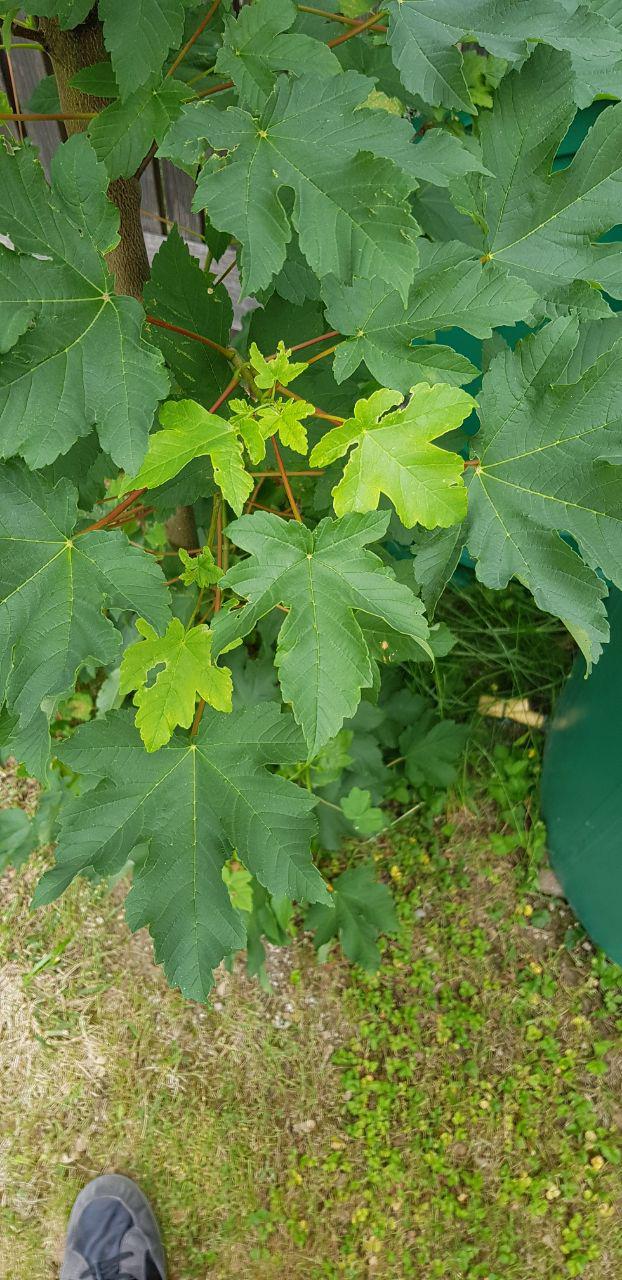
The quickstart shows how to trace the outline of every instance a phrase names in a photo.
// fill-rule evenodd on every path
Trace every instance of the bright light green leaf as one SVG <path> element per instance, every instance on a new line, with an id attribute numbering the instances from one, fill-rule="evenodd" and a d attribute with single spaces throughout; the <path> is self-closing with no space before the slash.
<path id="1" fill-rule="evenodd" d="M 376 835 L 386 827 L 386 820 L 381 809 L 373 806 L 371 794 L 368 790 L 357 787 L 353 787 L 348 794 L 342 797 L 340 801 L 340 806 L 345 816 L 352 824 L 358 834 L 365 836 Z"/>
<path id="2" fill-rule="evenodd" d="M 123 868 L 138 842 L 149 843 L 148 857 L 135 869 L 126 909 L 131 928 L 149 927 L 154 938 L 156 957 L 164 965 L 168 980 L 190 998 L 204 1000 L 213 984 L 213 970 L 227 954 L 245 945 L 243 920 L 233 907 L 221 871 L 234 851 L 250 872 L 272 893 L 308 901 L 329 900 L 321 876 L 310 861 L 309 844 L 315 825 L 309 812 L 315 801 L 305 790 L 267 771 L 265 765 L 295 763 L 304 751 L 300 733 L 274 702 L 224 716 L 207 708 L 195 739 L 179 731 L 161 751 L 148 754 L 131 719 L 119 712 L 80 728 L 58 751 L 64 762 L 76 771 L 102 780 L 98 786 L 64 806 L 56 864 L 41 880 L 35 895 L 36 906 L 54 900 L 76 875 L 87 872 L 109 877 Z"/>
<path id="3" fill-rule="evenodd" d="M 278 399 L 255 406 L 246 401 L 236 399 L 229 402 L 232 413 L 230 421 L 232 426 L 242 439 L 252 462 L 255 466 L 264 458 L 266 450 L 266 442 L 273 434 L 278 434 L 282 444 L 306 456 L 308 449 L 307 429 L 303 426 L 303 420 L 314 414 L 314 407 L 310 402 Z"/>
<path id="4" fill-rule="evenodd" d="M 121 95 L 125 98 L 160 72 L 170 49 L 179 47 L 183 36 L 185 12 L 184 0 L 118 0 L 99 0 L 98 10 L 103 26 L 105 44 L 111 56 L 112 64 Z"/>
<path id="5" fill-rule="evenodd" d="M 365 545 L 384 536 L 390 513 L 354 514 L 340 520 L 324 519 L 313 532 L 299 523 L 261 512 L 240 519 L 227 526 L 227 535 L 235 545 L 252 553 L 230 569 L 221 583 L 250 601 L 244 608 L 220 614 L 213 625 L 215 655 L 251 631 L 262 617 L 280 603 L 290 609 L 278 635 L 276 662 L 282 693 L 302 727 L 311 757 L 339 731 L 345 718 L 353 715 L 359 703 L 362 688 L 371 687 L 374 677 L 373 661 L 355 613 L 380 617 L 398 632 L 413 637 L 427 653 L 428 631 L 420 602 L 406 586 L 402 586 Z"/>
<path id="6" fill-rule="evenodd" d="M 26 145 L 13 154 L 0 150 L 0 231 L 11 238 L 16 251 L 0 247 L 0 323 L 13 325 L 16 308 L 31 321 L 0 363 L 0 455 L 22 454 L 31 467 L 40 467 L 67 452 L 79 437 L 88 435 L 95 424 L 103 450 L 128 471 L 137 470 L 143 457 L 157 402 L 167 393 L 168 382 L 159 353 L 141 337 L 144 312 L 136 299 L 114 296 L 112 278 L 101 255 L 117 243 L 118 211 L 106 198 L 107 176 L 85 136 L 75 136 L 57 150 L 52 161 L 52 189 L 48 188 L 34 152 Z"/>
<path id="7" fill-rule="evenodd" d="M 10 712 L 24 728 L 36 717 L 41 719 L 41 731 L 45 732 L 45 720 L 39 712 L 43 702 L 49 713 L 54 699 L 72 690 L 80 666 L 87 661 L 104 666 L 114 663 L 121 648 L 121 636 L 105 612 L 108 607 L 131 610 L 146 616 L 157 629 L 166 625 L 170 614 L 164 576 L 152 557 L 130 546 L 123 532 L 99 530 L 72 538 L 77 515 L 77 494 L 73 485 L 63 479 L 53 489 L 18 463 L 0 465 L 0 691 Z"/>
<path id="8" fill-rule="evenodd" d="M 261 353 L 255 342 L 250 343 L 250 362 L 254 372 L 254 379 L 258 387 L 262 389 L 270 389 L 278 383 L 286 386 L 306 370 L 309 365 L 305 362 L 292 362 L 290 358 L 291 352 L 286 349 L 284 343 L 280 340 L 277 353 L 274 359 L 268 361 Z"/>
<path id="9" fill-rule="evenodd" d="M 104 163 L 110 179 L 134 174 L 154 140 L 160 143 L 178 116 L 188 91 L 184 85 L 170 78 L 164 80 L 155 88 L 148 85 L 137 90 L 128 97 L 111 103 L 91 121 L 88 131 L 93 147 L 99 160 Z"/>
<path id="10" fill-rule="evenodd" d="M 191 400 L 166 402 L 160 409 L 160 420 L 164 429 L 151 436 L 147 455 L 140 470 L 134 477 L 127 479 L 122 492 L 126 492 L 134 488 L 155 488 L 176 476 L 193 458 L 208 456 L 214 468 L 214 478 L 226 501 L 239 513 L 253 488 L 252 478 L 244 468 L 241 443 L 230 423 Z"/>
<path id="11" fill-rule="evenodd" d="M 216 70 L 225 78 L 233 80 L 239 93 L 241 104 L 252 112 L 260 112 L 273 88 L 278 72 L 288 71 L 296 75 L 310 75 L 327 76 L 339 74 L 341 70 L 338 60 L 326 44 L 303 34 L 286 34 L 297 18 L 296 5 L 290 0 L 255 0 L 254 5 L 241 8 L 238 18 L 226 18 L 223 40 L 216 59 Z"/>
<path id="12" fill-rule="evenodd" d="M 409 209 L 407 197 L 415 184 L 411 159 L 416 153 L 409 123 L 378 112 L 357 110 L 373 87 L 373 81 L 353 71 L 329 78 L 280 79 L 259 120 L 236 107 L 223 112 L 213 105 L 205 104 L 203 132 L 215 150 L 228 156 L 207 164 L 199 178 L 194 208 L 207 209 L 214 225 L 233 234 L 241 243 L 242 290 L 247 294 L 265 288 L 282 268 L 292 232 L 282 195 L 284 187 L 295 192 L 291 221 L 299 236 L 300 248 L 318 277 L 332 273 L 348 282 L 355 276 L 379 275 L 406 294 L 416 266 L 416 226 Z M 398 156 L 396 164 L 382 156 Z"/>
<path id="13" fill-rule="evenodd" d="M 599 567 L 605 577 L 622 586 L 622 474 L 618 462 L 622 449 L 619 408 L 622 391 L 622 343 L 618 341 L 583 373 L 579 381 L 566 383 L 566 371 L 577 340 L 577 318 L 567 317 L 553 321 L 516 348 L 496 356 L 485 376 L 480 401 L 481 430 L 472 443 L 480 462 L 469 483 L 468 550 L 478 560 L 477 575 L 488 586 L 501 589 L 513 576 L 529 588 L 540 608 L 561 618 L 578 642 L 588 663 L 597 659 L 608 633 L 605 605 L 606 585 L 594 570 Z M 578 547 L 576 551 L 559 535 L 569 533 Z"/>
<path id="14" fill-rule="evenodd" d="M 524 281 L 509 277 L 505 270 L 492 263 L 483 265 L 466 246 L 458 243 L 438 244 L 421 248 L 422 262 L 405 307 L 399 294 L 379 278 L 355 281 L 351 287 L 332 279 L 323 282 L 323 292 L 327 305 L 327 319 L 342 335 L 352 335 L 337 347 L 334 364 L 336 378 L 341 381 L 356 371 L 362 360 L 380 384 L 394 386 L 405 393 L 418 379 L 454 382 L 470 381 L 477 373 L 470 361 L 447 347 L 434 345 L 412 345 L 414 341 L 433 337 L 436 332 L 458 326 L 477 337 L 491 337 L 493 327 L 512 324 L 526 317 L 537 300 L 537 295 Z"/>
<path id="15" fill-rule="evenodd" d="M 472 176 L 464 180 L 464 191 L 471 190 L 471 212 L 482 232 L 481 251 L 499 265 L 528 281 L 545 298 L 578 279 L 600 283 L 613 296 L 622 298 L 622 252 L 617 244 L 597 243 L 600 236 L 620 220 L 619 190 L 622 179 L 622 105 L 616 104 L 601 113 L 569 166 L 551 174 L 554 155 L 574 116 L 574 78 L 570 57 L 542 47 L 536 49 L 523 68 L 501 81 L 494 110 L 483 115 L 480 129 L 483 159 L 488 168 L 494 167 L 494 177 Z M 544 83 L 547 87 L 547 112 L 533 109 Z"/>
<path id="16" fill-rule="evenodd" d="M 138 709 L 136 725 L 148 751 L 156 751 L 168 742 L 177 726 L 190 728 L 195 713 L 197 693 L 209 705 L 222 712 L 231 712 L 232 686 L 229 669 L 214 666 L 211 659 L 212 635 L 208 626 L 202 625 L 186 630 L 178 618 L 172 618 L 164 637 L 159 637 L 154 629 L 142 619 L 137 619 L 136 628 L 144 639 L 125 649 L 121 665 L 119 693 L 123 695 L 137 689 L 133 700 Z M 147 684 L 151 672 L 162 666 L 154 682 Z"/>
<path id="17" fill-rule="evenodd" d="M 218 582 L 224 572 L 217 564 L 209 547 L 205 545 L 199 555 L 191 556 L 185 548 L 180 548 L 178 554 L 184 568 L 181 576 L 185 585 L 195 584 L 200 588 L 205 588 Z"/>
<path id="18" fill-rule="evenodd" d="M 199 262 L 190 253 L 177 228 L 173 227 L 155 255 L 152 265 L 150 278 L 144 289 L 144 303 L 147 313 L 167 322 L 210 338 L 225 348 L 229 345 L 233 315 L 231 301 L 224 285 L 214 285 L 210 276 L 201 270 Z M 204 344 L 154 325 L 150 332 L 151 339 L 159 347 L 184 394 L 200 402 L 207 408 L 214 402 L 231 377 L 231 369 L 226 357 Z"/>
<path id="19" fill-rule="evenodd" d="M 387 887 L 375 879 L 375 867 L 371 864 L 363 864 L 349 869 L 333 881 L 333 910 L 320 904 L 312 906 L 306 914 L 305 927 L 315 932 L 314 945 L 317 951 L 338 936 L 347 958 L 373 972 L 379 967 L 381 958 L 377 943 L 379 933 L 396 933 L 397 924 L 391 894 Z"/>
<path id="20" fill-rule="evenodd" d="M 420 523 L 428 528 L 445 527 L 461 521 L 466 513 L 466 492 L 463 481 L 464 460 L 457 454 L 432 444 L 433 440 L 458 427 L 470 413 L 476 402 L 465 391 L 442 384 L 420 383 L 413 389 L 407 407 L 388 413 L 402 398 L 400 393 L 382 390 L 356 404 L 353 418 L 327 433 L 313 450 L 310 459 L 311 465 L 323 466 L 343 455 L 354 445 L 341 479 L 332 492 L 335 512 L 339 517 L 350 511 L 371 511 L 376 509 L 382 493 L 391 500 L 402 523 L 408 528 Z"/>

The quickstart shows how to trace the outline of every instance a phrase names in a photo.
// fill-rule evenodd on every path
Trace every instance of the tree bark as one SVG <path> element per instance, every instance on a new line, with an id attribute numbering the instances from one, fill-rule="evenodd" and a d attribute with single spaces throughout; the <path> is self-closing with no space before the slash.
<path id="1" fill-rule="evenodd" d="M 70 113 L 98 111 L 108 105 L 108 100 L 85 94 L 71 85 L 70 80 L 80 70 L 107 59 L 101 24 L 94 9 L 82 24 L 71 30 L 63 31 L 56 19 L 41 19 L 40 24 L 43 37 L 56 76 L 62 112 Z M 141 188 L 138 178 L 118 178 L 110 183 L 108 193 L 120 212 L 120 243 L 105 256 L 114 276 L 115 292 L 133 296 L 140 300 L 149 274 L 149 265 L 141 221 Z M 167 536 L 174 549 L 182 547 L 189 549 L 198 546 L 198 534 L 193 508 L 188 506 L 179 508 L 166 523 Z M 72 134 L 87 130 L 88 120 L 66 121 L 67 133 Z"/>
<path id="2" fill-rule="evenodd" d="M 41 30 L 56 75 L 62 111 L 67 113 L 97 111 L 108 105 L 107 100 L 88 95 L 71 86 L 70 79 L 79 71 L 107 58 L 101 25 L 95 13 L 91 13 L 85 22 L 72 30 L 62 31 L 56 19 L 41 19 Z M 120 244 L 106 256 L 114 277 L 116 292 L 141 298 L 144 285 L 149 275 L 149 266 L 140 216 L 141 195 L 139 183 L 134 177 L 117 179 L 109 185 L 109 195 L 120 211 Z M 72 134 L 87 130 L 88 120 L 66 121 L 67 133 Z"/>

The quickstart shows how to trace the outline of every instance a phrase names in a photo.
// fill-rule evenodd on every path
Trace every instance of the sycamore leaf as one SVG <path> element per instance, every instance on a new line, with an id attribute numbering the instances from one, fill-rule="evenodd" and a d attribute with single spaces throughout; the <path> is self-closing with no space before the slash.
<path id="1" fill-rule="evenodd" d="M 161 82 L 157 87 L 143 86 L 126 98 L 115 101 L 98 114 L 89 126 L 88 133 L 98 159 L 104 163 L 110 179 L 134 174 L 154 140 L 161 142 L 177 117 L 188 92 L 184 85 L 170 78 Z"/>
<path id="2" fill-rule="evenodd" d="M 13 807 L 0 810 L 0 875 L 10 866 L 18 868 L 24 863 L 36 847 L 36 835 L 34 823 L 24 810 L 17 807 Z"/>
<path id="3" fill-rule="evenodd" d="M 464 179 L 464 191 L 471 191 L 471 206 L 464 204 L 480 229 L 482 254 L 530 283 L 544 297 L 579 279 L 598 283 L 615 297 L 622 297 L 622 252 L 617 244 L 598 243 L 600 237 L 620 220 L 619 193 L 622 176 L 622 104 L 616 104 L 601 112 L 569 166 L 551 174 L 553 158 L 574 116 L 573 73 L 569 56 L 538 47 L 521 70 L 510 74 L 500 84 L 493 111 L 483 115 L 480 131 L 484 163 L 494 166 L 494 178 L 481 175 Z M 544 83 L 547 87 L 547 112 L 533 109 Z"/>
<path id="4" fill-rule="evenodd" d="M 305 401 L 287 401 L 279 399 L 255 406 L 246 401 L 236 399 L 229 402 L 232 413 L 230 421 L 232 426 L 242 439 L 252 463 L 256 465 L 264 458 L 266 450 L 266 441 L 277 433 L 283 445 L 306 456 L 308 449 L 307 429 L 303 426 L 303 420 L 314 413 L 314 405 Z"/>
<path id="5" fill-rule="evenodd" d="M 466 513 L 466 492 L 463 481 L 464 461 L 459 455 L 430 443 L 437 438 L 458 427 L 470 413 L 476 402 L 465 391 L 442 384 L 420 383 L 413 389 L 407 407 L 394 411 L 402 398 L 401 393 L 383 389 L 356 403 L 353 417 L 327 433 L 313 450 L 310 459 L 311 466 L 326 466 L 355 446 L 346 464 L 342 478 L 332 492 L 335 512 L 339 517 L 350 511 L 371 511 L 377 508 L 381 494 L 385 494 L 393 504 L 400 520 L 407 528 L 419 523 L 428 528 L 451 525 L 461 521 Z"/>
<path id="6" fill-rule="evenodd" d="M 432 531 L 418 530 L 411 546 L 415 579 L 421 590 L 421 596 L 429 617 L 432 617 L 439 599 L 458 565 L 465 540 L 465 530 L 463 525 L 458 524 L 445 528 L 438 528 Z"/>
<path id="7" fill-rule="evenodd" d="M 244 467 L 240 440 L 230 423 L 191 400 L 168 401 L 160 410 L 160 420 L 164 429 L 151 436 L 148 451 L 140 471 L 132 478 L 126 480 L 122 493 L 135 488 L 155 488 L 173 478 L 194 458 L 209 457 L 214 469 L 214 478 L 226 501 L 239 513 L 253 488 L 252 479 Z"/>
<path id="8" fill-rule="evenodd" d="M 156 751 L 168 742 L 177 726 L 190 728 L 194 716 L 197 694 L 218 711 L 230 713 L 232 694 L 231 672 L 211 664 L 212 633 L 207 625 L 196 626 L 187 631 L 178 618 L 172 618 L 164 636 L 159 637 L 154 629 L 142 619 L 137 619 L 136 628 L 144 639 L 126 648 L 121 662 L 119 693 L 123 695 L 136 689 L 133 702 L 139 708 L 135 724 L 148 751 Z M 162 666 L 154 682 L 146 684 L 151 672 Z"/>
<path id="9" fill-rule="evenodd" d="M 148 313 L 159 319 L 207 337 L 225 347 L 229 345 L 233 317 L 231 301 L 224 284 L 214 286 L 197 261 L 190 253 L 177 228 L 173 227 L 155 255 L 152 265 L 150 278 L 144 289 L 144 304 Z M 217 351 L 196 341 L 154 325 L 150 331 L 151 340 L 159 347 L 181 390 L 208 408 L 216 399 L 231 377 L 231 370 L 227 359 Z"/>
<path id="10" fill-rule="evenodd" d="M 611 54 L 613 48 L 622 50 L 621 34 L 602 17 L 577 0 L 531 0 L 528 4 L 510 0 L 471 0 L 467 6 L 460 0 L 391 0 L 387 6 L 389 17 L 388 41 L 405 87 L 428 102 L 460 111 L 472 112 L 474 108 L 463 73 L 462 56 L 456 45 L 466 37 L 474 38 L 492 54 L 512 60 L 524 56 L 526 41 L 536 40 L 580 54 L 588 47 L 601 59 Z"/>
<path id="11" fill-rule="evenodd" d="M 622 474 L 618 464 L 622 450 L 619 403 L 622 390 L 622 342 L 618 341 L 587 368 L 578 381 L 566 382 L 566 374 L 577 340 L 577 319 L 571 316 L 555 320 L 511 351 L 504 351 L 493 360 L 483 382 L 480 403 L 481 430 L 472 443 L 480 460 L 471 477 L 466 542 L 471 555 L 477 559 L 477 576 L 488 586 L 501 589 L 513 576 L 529 588 L 540 608 L 561 618 L 576 639 L 589 664 L 598 657 L 609 630 L 603 600 L 606 584 L 595 571 L 598 567 L 606 578 L 622 586 Z M 561 532 L 572 535 L 577 551 L 560 537 Z"/>
<path id="12" fill-rule="evenodd" d="M 37 16 L 52 17 L 58 17 L 59 23 L 62 29 L 69 29 L 73 28 L 85 20 L 92 7 L 92 0 L 35 0 L 35 2 L 25 5 L 26 12 L 34 12 Z"/>
<path id="13" fill-rule="evenodd" d="M 117 464 L 131 472 L 140 466 L 157 402 L 166 395 L 168 384 L 160 354 L 141 337 L 144 312 L 136 299 L 114 296 L 112 278 L 101 255 L 117 244 L 118 212 L 106 197 L 108 178 L 85 136 L 75 136 L 57 149 L 52 161 L 52 185 L 49 189 L 34 152 L 26 145 L 12 155 L 0 149 L 0 232 L 10 237 L 15 250 L 0 247 L 0 314 L 13 326 L 16 309 L 24 318 L 20 333 L 0 364 L 0 455 L 22 454 L 32 468 L 54 461 L 96 425 L 101 445 Z"/>
<path id="14" fill-rule="evenodd" d="M 176 48 L 182 41 L 185 13 L 184 0 L 133 0 L 128 5 L 127 0 L 99 0 L 98 6 L 99 16 L 103 24 L 104 42 L 111 56 L 112 64 L 122 99 L 160 73 L 170 48 Z"/>
<path id="15" fill-rule="evenodd" d="M 406 294 L 416 266 L 416 227 L 406 199 L 416 183 L 410 158 L 416 155 L 409 123 L 382 113 L 357 110 L 372 90 L 374 81 L 353 71 L 326 79 L 308 76 L 294 81 L 281 76 L 259 120 L 237 107 L 223 111 L 206 102 L 202 131 L 216 152 L 229 154 L 206 165 L 200 175 L 194 205 L 197 210 L 208 208 L 211 222 L 219 229 L 227 230 L 241 242 L 242 291 L 248 295 L 266 287 L 283 266 L 292 231 L 282 200 L 283 187 L 294 191 L 291 222 L 298 233 L 301 251 L 318 277 L 331 273 L 349 282 L 354 276 L 380 275 Z"/>
<path id="16" fill-rule="evenodd" d="M 225 78 L 232 79 L 239 93 L 241 104 L 251 112 L 260 112 L 273 88 L 278 71 L 288 71 L 296 75 L 309 75 L 328 76 L 341 73 L 339 61 L 325 43 L 303 34 L 286 34 L 297 18 L 296 5 L 290 0 L 255 0 L 254 5 L 241 8 L 238 17 L 226 19 L 222 43 L 215 62 L 216 69 Z"/>
<path id="17" fill-rule="evenodd" d="M 427 627 L 420 602 L 406 586 L 402 586 L 365 545 L 384 536 L 390 513 L 353 514 L 341 520 L 323 519 L 313 532 L 299 523 L 261 512 L 242 518 L 227 526 L 227 537 L 251 555 L 230 568 L 220 584 L 249 599 L 247 606 L 219 615 L 213 626 L 215 655 L 251 631 L 262 617 L 280 603 L 290 609 L 278 635 L 276 662 L 282 693 L 302 727 L 311 757 L 338 732 L 345 718 L 354 715 L 363 688 L 373 685 L 374 667 L 356 612 L 381 618 L 398 632 L 413 637 L 428 654 Z"/>
<path id="18" fill-rule="evenodd" d="M 376 835 L 386 827 L 386 821 L 382 810 L 372 804 L 372 799 L 370 791 L 354 786 L 340 801 L 340 806 L 345 816 L 352 824 L 359 835 L 366 836 Z"/>
<path id="19" fill-rule="evenodd" d="M 179 548 L 178 555 L 184 567 L 181 577 L 185 585 L 195 584 L 200 588 L 205 588 L 218 582 L 223 575 L 223 571 L 217 564 L 209 547 L 205 545 L 199 555 L 192 556 L 183 548 Z"/>
<path id="20" fill-rule="evenodd" d="M 371 864 L 363 864 L 349 869 L 333 881 L 332 910 L 322 904 L 313 905 L 305 915 L 305 928 L 314 931 L 314 946 L 318 950 L 337 936 L 347 957 L 367 970 L 374 971 L 379 967 L 381 959 L 376 940 L 380 933 L 395 933 L 398 925 L 389 888 L 375 879 L 375 867 Z"/>
<path id="21" fill-rule="evenodd" d="M 66 479 L 52 488 L 20 464 L 11 463 L 0 466 L 0 691 L 10 711 L 23 727 L 39 716 L 43 700 L 52 700 L 72 690 L 80 666 L 88 661 L 107 666 L 115 661 L 121 648 L 121 636 L 104 611 L 107 607 L 129 609 L 147 617 L 157 629 L 165 626 L 170 614 L 163 574 L 153 558 L 130 546 L 123 532 L 99 530 L 72 538 L 77 516 L 77 491 Z"/>
<path id="22" fill-rule="evenodd" d="M 400 737 L 399 748 L 404 758 L 404 770 L 410 782 L 417 787 L 427 783 L 435 787 L 447 787 L 454 781 L 457 774 L 457 762 L 468 738 L 468 726 L 458 724 L 450 719 L 436 720 L 433 709 L 426 707 L 421 699 L 421 713 L 412 725 Z"/>
<path id="23" fill-rule="evenodd" d="M 132 887 L 126 904 L 131 928 L 149 927 L 155 942 L 156 959 L 163 964 L 169 981 L 190 998 L 203 1000 L 213 984 L 212 971 L 225 956 L 245 945 L 243 919 L 232 906 L 221 870 L 233 853 L 271 893 L 308 901 L 329 900 L 321 877 L 310 860 L 309 845 L 315 826 L 309 812 L 315 801 L 305 790 L 267 771 L 267 765 L 297 762 L 303 753 L 302 739 L 292 720 L 272 702 L 225 716 L 206 708 L 196 738 L 178 731 L 161 751 L 148 754 L 131 719 L 118 712 L 79 728 L 57 753 L 70 768 L 103 781 L 64 806 L 56 864 L 42 879 L 35 894 L 35 906 L 54 900 L 76 875 L 86 872 L 108 877 L 123 868 L 138 843 L 149 843 L 148 855 L 134 870 Z"/>
<path id="24" fill-rule="evenodd" d="M 272 389 L 278 382 L 286 386 L 306 370 L 309 365 L 305 362 L 294 362 L 290 360 L 291 352 L 285 348 L 283 341 L 279 341 L 277 353 L 272 360 L 266 360 L 259 350 L 256 343 L 252 342 L 250 348 L 250 361 L 254 374 L 254 379 L 258 387 L 262 389 Z"/>
<path id="25" fill-rule="evenodd" d="M 527 317 L 538 296 L 525 282 L 508 276 L 506 271 L 492 263 L 483 265 L 465 245 L 453 242 L 421 247 L 422 262 L 405 307 L 399 294 L 378 277 L 368 280 L 358 280 L 350 287 L 330 278 L 322 283 L 329 323 L 349 339 L 338 346 L 334 362 L 335 374 L 339 382 L 353 374 L 362 361 L 380 384 L 394 386 L 405 392 L 420 378 L 431 381 L 430 367 L 438 369 L 437 381 L 465 382 L 472 379 L 477 372 L 469 360 L 448 348 L 435 345 L 413 345 L 413 340 L 433 337 L 436 332 L 458 326 L 477 337 L 491 337 L 493 327 L 512 324 Z"/>

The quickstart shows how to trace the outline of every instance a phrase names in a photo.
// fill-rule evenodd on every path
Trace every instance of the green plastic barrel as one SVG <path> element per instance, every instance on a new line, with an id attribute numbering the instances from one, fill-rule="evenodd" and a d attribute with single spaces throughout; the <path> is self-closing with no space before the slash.
<path id="1" fill-rule="evenodd" d="M 585 660 L 578 658 L 556 707 L 547 738 L 543 766 L 542 789 L 542 811 L 546 825 L 551 863 L 562 885 L 566 897 L 588 934 L 615 961 L 622 965 L 622 593 L 612 587 L 607 604 L 612 637 L 590 676 L 585 680 Z"/>

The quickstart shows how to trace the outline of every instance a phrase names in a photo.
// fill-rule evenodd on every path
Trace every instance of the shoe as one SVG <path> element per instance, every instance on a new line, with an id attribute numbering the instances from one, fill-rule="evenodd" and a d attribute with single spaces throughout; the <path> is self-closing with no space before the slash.
<path id="1" fill-rule="evenodd" d="M 112 1174 L 94 1178 L 79 1194 L 74 1204 L 68 1224 L 65 1254 L 60 1273 L 60 1280 L 166 1280 L 166 1265 L 160 1233 L 148 1200 L 133 1181 L 121 1175 Z"/>

